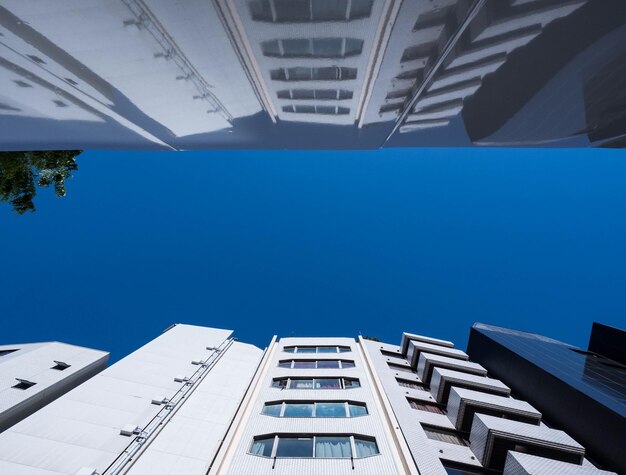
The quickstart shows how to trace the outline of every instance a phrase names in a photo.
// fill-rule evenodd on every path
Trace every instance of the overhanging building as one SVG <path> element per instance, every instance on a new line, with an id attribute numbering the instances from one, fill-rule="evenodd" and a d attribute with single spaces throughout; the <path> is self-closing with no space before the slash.
<path id="1" fill-rule="evenodd" d="M 398 345 L 360 338 L 274 338 L 265 350 L 234 340 L 231 331 L 177 324 L 152 341 L 0 435 L 0 473 L 39 475 L 187 474 L 278 475 L 308 474 L 435 475 L 458 474 L 537 474 L 541 473 L 606 474 L 585 458 L 585 447 L 565 432 L 544 424 L 541 411 L 526 401 L 511 396 L 512 389 L 447 341 L 406 333 Z"/>

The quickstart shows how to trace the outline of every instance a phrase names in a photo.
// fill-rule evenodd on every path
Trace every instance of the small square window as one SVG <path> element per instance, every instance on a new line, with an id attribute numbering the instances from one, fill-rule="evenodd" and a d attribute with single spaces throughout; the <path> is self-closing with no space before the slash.
<path id="1" fill-rule="evenodd" d="M 54 361 L 55 364 L 51 369 L 62 371 L 72 366 L 64 362 L 58 361 Z"/>
<path id="2" fill-rule="evenodd" d="M 29 381 L 18 379 L 18 383 L 12 387 L 16 389 L 25 390 L 35 385 L 37 383 Z"/>

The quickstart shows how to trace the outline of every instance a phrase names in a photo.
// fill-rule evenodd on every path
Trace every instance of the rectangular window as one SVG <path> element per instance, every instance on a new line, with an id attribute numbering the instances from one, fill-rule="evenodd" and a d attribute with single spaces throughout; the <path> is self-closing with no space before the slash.
<path id="1" fill-rule="evenodd" d="M 316 417 L 346 417 L 346 407 L 345 403 L 336 403 L 330 402 L 328 403 L 316 403 L 315 407 L 316 409 Z"/>
<path id="2" fill-rule="evenodd" d="M 454 431 L 444 429 L 436 428 L 429 426 L 421 426 L 429 439 L 440 441 L 452 444 L 466 446 L 467 444 L 465 440 L 461 437 Z"/>
<path id="3" fill-rule="evenodd" d="M 37 383 L 25 380 L 18 379 L 18 383 L 11 387 L 13 388 L 21 390 L 25 390 L 30 388 L 36 384 Z"/>
<path id="4" fill-rule="evenodd" d="M 303 437 L 301 438 L 279 438 L 276 454 L 277 457 L 290 458 L 309 458 L 313 457 L 313 437 Z"/>
<path id="5" fill-rule="evenodd" d="M 350 417 L 357 417 L 367 415 L 368 413 L 367 407 L 365 405 L 353 404 L 349 403 L 348 405 L 349 409 L 349 413 Z"/>
<path id="6" fill-rule="evenodd" d="M 257 455 L 268 457 L 272 456 L 272 452 L 274 441 L 274 437 L 271 438 L 255 440 L 252 445 L 251 452 L 252 454 Z"/>
<path id="7" fill-rule="evenodd" d="M 316 367 L 316 362 L 313 360 L 309 361 L 294 361 L 293 364 L 293 368 L 302 369 L 315 369 Z"/>
<path id="8" fill-rule="evenodd" d="M 337 353 L 337 347 L 335 346 L 319 346 L 321 347 L 317 347 L 317 353 Z"/>
<path id="9" fill-rule="evenodd" d="M 270 73 L 271 79 L 279 81 L 313 81 L 336 80 L 349 80 L 356 79 L 357 75 L 357 69 L 355 68 L 331 66 L 333 67 L 302 67 L 282 68 L 271 70 Z"/>
<path id="10" fill-rule="evenodd" d="M 263 414 L 278 417 L 281 415 L 282 406 L 282 402 L 277 404 L 273 404 L 265 405 L 262 412 Z"/>
<path id="11" fill-rule="evenodd" d="M 410 403 L 411 408 L 418 410 L 439 414 L 445 414 L 444 410 L 438 406 L 434 404 L 422 401 L 412 399 L 408 399 L 409 405 Z"/>
<path id="12" fill-rule="evenodd" d="M 360 387 L 360 382 L 357 380 L 350 380 L 346 379 L 345 381 L 344 379 L 344 386 L 346 389 L 351 388 L 356 388 Z"/>
<path id="13" fill-rule="evenodd" d="M 355 438 L 355 445 L 357 457 L 365 457 L 378 454 L 379 452 L 376 442 L 374 440 Z"/>
<path id="14" fill-rule="evenodd" d="M 426 391 L 427 389 L 422 385 L 416 382 L 406 380 L 398 378 L 396 378 L 396 380 L 400 386 L 418 390 Z"/>
<path id="15" fill-rule="evenodd" d="M 339 361 L 335 360 L 331 360 L 323 361 L 325 360 L 321 360 L 317 362 L 317 368 L 324 369 L 338 369 L 339 367 Z"/>
<path id="16" fill-rule="evenodd" d="M 313 403 L 306 403 L 300 404 L 290 403 L 285 405 L 284 417 L 313 417 Z"/>
<path id="17" fill-rule="evenodd" d="M 311 389 L 314 387 L 314 383 L 312 379 L 291 379 L 290 382 L 290 389 Z"/>
<path id="18" fill-rule="evenodd" d="M 341 387 L 341 380 L 337 378 L 337 379 L 333 378 L 330 378 L 326 379 L 316 379 L 315 382 L 315 389 L 340 389 Z"/>
<path id="19" fill-rule="evenodd" d="M 283 23 L 332 22 L 342 22 L 370 17 L 374 0 L 254 0 L 249 3 L 251 15 L 254 21 Z"/>
<path id="20" fill-rule="evenodd" d="M 318 436 L 315 439 L 315 458 L 348 458 L 352 456 L 350 437 L 340 437 Z"/>

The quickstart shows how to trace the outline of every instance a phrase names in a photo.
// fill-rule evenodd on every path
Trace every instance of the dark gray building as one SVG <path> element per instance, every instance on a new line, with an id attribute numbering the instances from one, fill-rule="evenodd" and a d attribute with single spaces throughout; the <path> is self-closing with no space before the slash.
<path id="1" fill-rule="evenodd" d="M 481 364 L 495 377 L 500 379 L 512 389 L 512 393 L 526 400 L 541 411 L 547 423 L 566 431 L 587 449 L 588 458 L 602 467 L 626 474 L 626 364 L 626 332 L 600 324 L 594 323 L 587 351 L 540 335 L 477 323 L 471 329 L 467 352 L 471 359 Z"/>

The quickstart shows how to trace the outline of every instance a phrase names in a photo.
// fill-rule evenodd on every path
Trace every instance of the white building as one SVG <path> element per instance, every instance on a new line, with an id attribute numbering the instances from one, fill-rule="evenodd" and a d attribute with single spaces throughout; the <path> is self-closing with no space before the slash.
<path id="1" fill-rule="evenodd" d="M 23 475 L 206 474 L 257 475 L 301 474 L 434 475 L 457 474 L 608 474 L 585 460 L 585 449 L 565 433 L 544 424 L 541 413 L 527 403 L 511 396 L 509 388 L 447 341 L 404 333 L 399 346 L 361 338 L 274 338 L 265 350 L 234 341 L 230 331 L 177 324 L 148 344 L 0 435 L 0 473 Z"/>
<path id="2" fill-rule="evenodd" d="M 5 345 L 0 346 L 0 433 L 48 404 L 90 378 L 105 368 L 109 355 L 105 352 L 56 342 L 29 344 Z"/>

